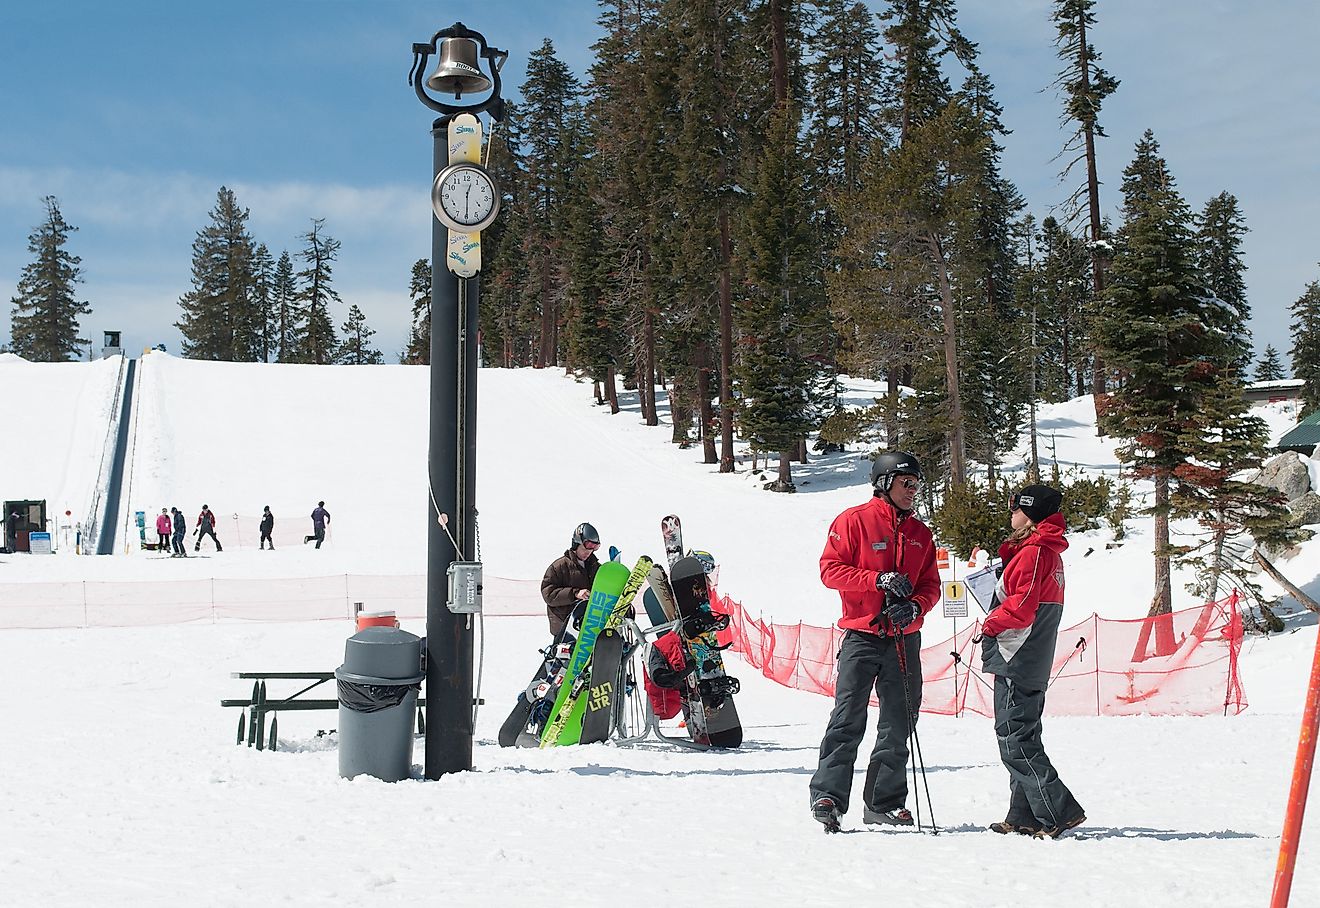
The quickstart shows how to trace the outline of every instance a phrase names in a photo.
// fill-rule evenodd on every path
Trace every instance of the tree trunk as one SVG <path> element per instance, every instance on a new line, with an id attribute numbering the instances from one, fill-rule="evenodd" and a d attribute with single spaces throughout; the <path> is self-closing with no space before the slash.
<path id="1" fill-rule="evenodd" d="M 956 317 L 947 264 L 938 237 L 928 236 L 927 241 L 936 268 L 943 320 L 943 347 L 947 387 L 949 424 L 947 434 L 950 456 L 950 481 L 958 487 L 966 486 L 966 470 L 963 419 L 959 387 Z"/>
<path id="2" fill-rule="evenodd" d="M 655 390 L 657 382 L 655 354 L 654 320 L 652 312 L 648 308 L 644 315 L 644 380 L 645 395 L 647 407 L 644 414 L 646 425 L 651 426 L 658 426 L 658 416 Z"/>
<path id="3" fill-rule="evenodd" d="M 703 450 L 703 463 L 713 464 L 718 462 L 714 437 L 711 430 L 714 424 L 714 414 L 711 404 L 710 381 L 710 372 L 706 365 L 710 358 L 709 348 L 704 343 L 699 353 L 699 365 L 697 377 L 698 410 Z"/>
<path id="4" fill-rule="evenodd" d="M 1105 259 L 1099 245 L 1102 225 L 1100 207 L 1094 129 L 1090 123 L 1082 123 L 1086 152 L 1088 206 L 1091 246 L 1090 251 L 1092 270 L 1093 304 L 1100 305 L 1104 284 Z M 1090 94 L 1089 70 L 1090 62 L 1087 51 L 1085 15 L 1079 15 L 1079 72 L 1082 94 Z M 1101 398 L 1106 392 L 1105 366 L 1100 355 L 1097 351 L 1093 360 L 1092 391 L 1095 396 L 1096 415 L 1100 415 Z M 1103 430 L 1098 427 L 1098 434 L 1104 435 Z"/>
<path id="5" fill-rule="evenodd" d="M 1313 599 L 1285 577 L 1265 556 L 1259 548 L 1255 548 L 1252 553 L 1253 560 L 1277 583 L 1307 609 L 1316 613 L 1320 613 L 1320 603 Z"/>
<path id="6" fill-rule="evenodd" d="M 890 450 L 894 450 L 898 442 L 898 422 L 900 401 L 899 378 L 897 367 L 892 363 L 886 370 L 885 426 L 886 446 Z"/>
<path id="7" fill-rule="evenodd" d="M 732 389 L 732 366 L 733 360 L 731 278 L 732 263 L 730 231 L 727 210 L 722 206 L 718 216 L 720 240 L 721 271 L 719 281 L 720 361 L 719 390 L 720 412 L 720 440 L 719 473 L 734 472 L 733 419 L 734 400 Z"/>
<path id="8" fill-rule="evenodd" d="M 613 364 L 607 368 L 605 383 L 606 400 L 608 400 L 611 414 L 618 414 L 620 410 L 617 390 L 615 369 Z"/>
<path id="9" fill-rule="evenodd" d="M 805 438 L 803 438 L 798 440 L 797 447 L 797 458 L 799 463 L 806 464 L 809 462 L 808 457 L 807 443 Z"/>
<path id="10" fill-rule="evenodd" d="M 674 375 L 671 380 L 669 395 L 670 410 L 672 423 L 672 430 L 671 441 L 685 447 L 691 443 L 690 434 L 691 412 L 686 399 L 687 393 L 686 382 L 680 380 L 679 375 Z"/>
<path id="11" fill-rule="evenodd" d="M 554 363 L 554 326 L 556 321 L 548 261 L 543 260 L 540 269 L 540 294 L 542 315 L 541 319 L 538 367 L 543 368 L 548 367 Z"/>
<path id="12" fill-rule="evenodd" d="M 1169 476 L 1167 472 L 1159 472 L 1155 477 L 1155 509 L 1154 532 L 1155 554 L 1155 577 L 1154 592 L 1149 616 L 1155 619 L 1156 645 L 1155 655 L 1163 656 L 1171 654 L 1177 647 L 1171 619 L 1158 620 L 1165 616 L 1172 616 L 1171 572 L 1169 551 L 1170 539 L 1168 506 L 1169 502 Z"/>
<path id="13" fill-rule="evenodd" d="M 792 478 L 791 450 L 780 451 L 777 480 L 772 484 L 771 489 L 777 492 L 794 492 L 795 488 Z"/>

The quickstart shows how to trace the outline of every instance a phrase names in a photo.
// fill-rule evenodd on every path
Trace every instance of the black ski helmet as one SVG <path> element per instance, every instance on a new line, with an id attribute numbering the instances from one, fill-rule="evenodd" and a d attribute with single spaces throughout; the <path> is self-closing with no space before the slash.
<path id="1" fill-rule="evenodd" d="M 871 468 L 871 482 L 877 491 L 888 492 L 896 475 L 911 475 L 920 480 L 923 476 L 918 460 L 913 454 L 899 451 L 895 452 L 883 451 L 876 455 Z"/>
<path id="2" fill-rule="evenodd" d="M 592 542 L 599 544 L 601 540 L 598 532 L 592 524 L 584 522 L 575 527 L 572 538 L 572 543 L 574 547 L 581 545 L 584 542 Z"/>

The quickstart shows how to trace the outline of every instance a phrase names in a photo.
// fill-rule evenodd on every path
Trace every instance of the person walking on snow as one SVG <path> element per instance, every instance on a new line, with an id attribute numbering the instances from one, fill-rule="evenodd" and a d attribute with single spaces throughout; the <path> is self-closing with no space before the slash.
<path id="1" fill-rule="evenodd" d="M 995 676 L 994 695 L 995 730 L 1002 761 L 1010 776 L 1010 804 L 1005 821 L 990 824 L 990 830 L 1003 834 L 1015 833 L 1054 838 L 1085 821 L 1085 813 L 1063 782 L 1046 754 L 1041 739 L 1043 712 L 1064 601 L 1064 573 L 1061 554 L 1067 547 L 1060 492 L 1046 485 L 1028 485 L 1014 495 L 1010 507 L 1012 532 L 998 551 L 1003 567 L 982 632 L 973 642 L 981 642 L 983 670 Z"/>
<path id="2" fill-rule="evenodd" d="M 260 536 L 260 543 L 259 548 L 264 550 L 266 543 L 270 543 L 270 550 L 274 550 L 273 541 L 271 537 L 274 523 L 274 518 L 268 505 L 263 507 L 263 515 L 259 524 Z"/>
<path id="3" fill-rule="evenodd" d="M 932 532 L 912 511 L 923 473 L 915 456 L 902 452 L 881 452 L 871 467 L 873 496 L 867 503 L 845 510 L 832 522 L 819 564 L 823 585 L 839 592 L 843 613 L 838 625 L 845 633 L 838 655 L 835 703 L 820 748 L 818 766 L 810 782 L 811 813 L 827 830 L 837 830 L 840 817 L 848 810 L 856 753 L 864 735 L 870 697 L 873 689 L 880 702 L 877 738 L 869 759 L 863 792 L 864 823 L 911 826 L 912 814 L 905 806 L 907 787 L 908 738 L 918 717 L 921 699 L 920 631 L 924 617 L 941 596 Z"/>
<path id="4" fill-rule="evenodd" d="M 212 539 L 218 552 L 223 551 L 222 546 L 215 532 L 215 516 L 209 509 L 208 505 L 204 504 L 198 518 L 194 534 L 198 537 L 194 549 L 199 552 L 202 540 L 209 535 Z"/>
<path id="5" fill-rule="evenodd" d="M 559 639 L 576 607 L 590 598 L 590 590 L 601 564 L 595 553 L 601 543 L 599 533 L 593 525 L 583 522 L 575 528 L 569 548 L 557 559 L 548 566 L 541 583 L 541 593 L 547 606 L 547 615 L 552 639 Z"/>
<path id="6" fill-rule="evenodd" d="M 326 527 L 332 517 L 324 507 L 325 501 L 319 501 L 317 506 L 310 515 L 313 523 L 313 534 L 305 537 L 304 544 L 313 540 L 317 542 L 315 548 L 319 550 L 324 540 Z"/>
<path id="7" fill-rule="evenodd" d="M 172 557 L 187 557 L 185 540 L 186 536 L 186 519 L 184 514 L 175 506 L 172 510 L 173 520 L 173 550 Z"/>
<path id="8" fill-rule="evenodd" d="M 156 519 L 156 529 L 158 536 L 158 540 L 157 547 L 159 551 L 169 552 L 173 528 L 173 521 L 167 508 L 162 508 L 161 512 Z"/>

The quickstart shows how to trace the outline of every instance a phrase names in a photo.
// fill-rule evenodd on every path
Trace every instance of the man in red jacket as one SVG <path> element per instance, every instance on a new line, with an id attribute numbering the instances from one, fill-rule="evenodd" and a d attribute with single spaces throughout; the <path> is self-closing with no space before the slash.
<path id="1" fill-rule="evenodd" d="M 855 757 L 865 730 L 870 695 L 873 688 L 880 702 L 876 743 L 869 760 L 863 796 L 863 821 L 869 823 L 908 826 L 914 821 L 906 807 L 908 742 L 921 701 L 920 627 L 941 594 L 932 533 L 912 512 L 923 475 L 916 457 L 904 452 L 881 452 L 872 465 L 873 498 L 865 504 L 844 510 L 833 522 L 819 563 L 822 583 L 840 593 L 843 614 L 837 625 L 846 632 L 838 655 L 835 703 L 821 746 L 818 767 L 809 784 L 813 817 L 834 832 L 848 807 Z"/>

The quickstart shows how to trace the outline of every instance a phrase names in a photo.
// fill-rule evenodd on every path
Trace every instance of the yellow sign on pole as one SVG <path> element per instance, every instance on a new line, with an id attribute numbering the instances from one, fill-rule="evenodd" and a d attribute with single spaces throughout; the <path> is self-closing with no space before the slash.
<path id="1" fill-rule="evenodd" d="M 967 587 L 964 581 L 943 581 L 943 615 L 947 618 L 967 617 L 968 613 Z"/>

